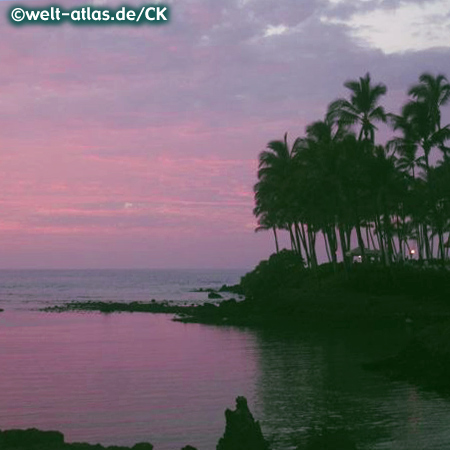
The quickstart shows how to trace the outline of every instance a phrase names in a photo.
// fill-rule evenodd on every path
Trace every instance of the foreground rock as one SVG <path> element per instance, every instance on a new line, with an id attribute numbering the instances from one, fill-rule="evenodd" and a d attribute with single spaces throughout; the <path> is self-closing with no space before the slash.
<path id="1" fill-rule="evenodd" d="M 3 450 L 153 450 L 153 446 L 148 443 L 139 443 L 131 447 L 115 446 L 105 447 L 99 444 L 93 445 L 85 443 L 65 443 L 63 434 L 57 431 L 42 431 L 35 429 L 29 429 L 25 430 L 12 430 L 0 431 L 0 448 Z"/>
<path id="2" fill-rule="evenodd" d="M 131 447 L 117 446 L 113 446 L 105 447 L 99 444 L 93 445 L 85 443 L 65 443 L 64 436 L 61 432 L 55 431 L 41 431 L 35 428 L 24 430 L 12 430 L 0 431 L 0 449 L 3 450 L 153 450 L 153 446 L 149 443 L 138 443 Z M 218 441 L 217 450 L 270 450 L 268 445 L 263 436 L 261 430 L 259 423 L 255 421 L 247 405 L 247 401 L 244 396 L 236 399 L 236 411 L 225 410 L 226 422 L 226 427 L 224 436 Z M 180 450 L 198 450 L 194 447 L 187 445 Z"/>
<path id="3" fill-rule="evenodd" d="M 217 450 L 270 450 L 269 446 L 262 434 L 259 423 L 255 421 L 248 407 L 246 397 L 238 397 L 236 400 L 236 410 L 234 411 L 228 409 L 225 411 L 226 425 L 224 436 L 218 441 Z"/>

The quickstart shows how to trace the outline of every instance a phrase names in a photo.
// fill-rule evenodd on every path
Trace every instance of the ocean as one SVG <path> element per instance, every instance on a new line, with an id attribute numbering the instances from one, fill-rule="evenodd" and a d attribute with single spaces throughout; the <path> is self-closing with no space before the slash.
<path id="1" fill-rule="evenodd" d="M 408 331 L 403 327 L 385 322 L 368 327 L 344 328 L 314 324 L 270 329 L 179 323 L 167 314 L 74 312 L 48 313 L 38 309 L 75 300 L 130 301 L 170 300 L 178 302 L 205 302 L 208 294 L 192 290 L 199 288 L 214 288 L 238 282 L 243 271 L 147 270 L 43 271 L 0 271 L 0 342 L 0 429 L 36 427 L 45 430 L 58 430 L 64 433 L 67 442 L 83 442 L 130 446 L 141 441 L 151 442 L 156 450 L 178 450 L 189 444 L 201 450 L 214 450 L 225 429 L 224 408 L 233 408 L 236 396 L 244 395 L 274 450 L 292 450 L 303 447 L 312 429 L 345 429 L 358 444 L 359 450 L 442 450 L 450 448 L 450 402 L 448 398 L 403 382 L 394 382 L 381 375 L 363 370 L 362 363 L 393 354 L 404 345 Z"/>

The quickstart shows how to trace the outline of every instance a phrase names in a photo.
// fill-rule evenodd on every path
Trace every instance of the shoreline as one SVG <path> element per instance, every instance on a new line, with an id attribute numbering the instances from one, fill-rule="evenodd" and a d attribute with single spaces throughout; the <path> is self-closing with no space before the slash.
<path id="1" fill-rule="evenodd" d="M 70 443 L 65 442 L 64 434 L 58 431 L 44 431 L 33 428 L 24 430 L 18 429 L 0 430 L 0 449 L 5 450 L 153 450 L 154 446 L 147 442 L 141 442 L 131 446 L 104 446 L 100 444 L 92 444 L 76 442 Z M 225 416 L 226 422 L 224 435 L 218 440 L 217 450 L 270 450 L 269 444 L 263 436 L 259 422 L 255 420 L 249 408 L 245 397 L 241 396 L 236 398 L 236 405 L 235 410 L 225 409 Z M 180 450 L 198 450 L 190 445 L 186 445 Z"/>
<path id="2" fill-rule="evenodd" d="M 233 299 L 220 301 L 216 304 L 206 303 L 199 305 L 175 305 L 168 302 L 134 302 L 130 303 L 114 302 L 76 302 L 40 309 L 46 312 L 99 312 L 107 314 L 120 312 L 137 313 L 171 314 L 173 322 L 192 323 L 215 326 L 228 326 L 260 328 L 293 327 L 304 326 L 350 328 L 390 322 L 400 327 L 408 327 L 411 332 L 411 340 L 398 354 L 364 364 L 364 369 L 381 373 L 391 379 L 408 381 L 425 388 L 429 388 L 447 394 L 450 389 L 450 350 L 445 343 L 450 341 L 450 306 L 444 300 L 435 298 L 409 298 L 403 295 L 371 295 L 342 290 L 338 290 L 331 294 L 306 293 L 296 290 L 285 290 L 281 295 L 286 299 L 280 303 L 247 299 L 240 301 Z"/>
<path id="3" fill-rule="evenodd" d="M 173 320 L 178 322 L 237 326 L 252 326 L 304 322 L 305 320 L 345 322 L 350 323 L 361 321 L 386 320 L 395 320 L 423 325 L 450 318 L 450 306 L 438 299 L 412 299 L 402 295 L 371 295 L 347 291 L 335 292 L 328 295 L 306 294 L 292 289 L 284 293 L 289 300 L 272 304 L 252 299 L 238 300 L 234 299 L 222 300 L 215 303 L 207 302 L 200 304 L 177 304 L 166 300 L 145 302 L 139 301 L 128 302 L 74 301 L 64 304 L 40 308 L 39 311 L 51 313 L 74 312 L 99 312 L 107 314 L 124 312 L 133 313 L 174 314 Z"/>

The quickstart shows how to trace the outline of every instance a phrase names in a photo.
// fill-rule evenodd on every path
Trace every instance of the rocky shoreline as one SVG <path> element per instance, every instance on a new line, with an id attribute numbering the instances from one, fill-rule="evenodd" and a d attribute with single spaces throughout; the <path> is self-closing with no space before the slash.
<path id="1" fill-rule="evenodd" d="M 357 324 L 362 322 L 382 320 L 396 320 L 400 323 L 410 320 L 417 324 L 427 325 L 443 318 L 450 320 L 450 309 L 443 304 L 430 299 L 427 303 L 402 296 L 378 295 L 369 295 L 360 293 L 336 291 L 329 293 L 304 293 L 293 290 L 288 290 L 275 296 L 270 302 L 253 299 L 236 300 L 232 299 L 200 304 L 182 304 L 168 301 L 134 302 L 74 301 L 69 303 L 42 308 L 41 311 L 50 312 L 71 312 L 69 311 L 112 313 L 120 312 L 137 313 L 172 314 L 174 321 L 215 325 L 251 326 L 265 326 L 301 323 L 305 321 Z"/>
<path id="2" fill-rule="evenodd" d="M 105 447 L 99 444 L 94 445 L 85 443 L 66 443 L 62 432 L 56 431 L 42 431 L 37 429 L 17 430 L 12 430 L 0 431 L 0 448 L 3 450 L 153 450 L 153 445 L 149 443 L 138 443 L 131 447 L 119 446 L 111 446 Z M 261 431 L 259 423 L 254 420 L 253 416 L 248 407 L 247 401 L 245 397 L 237 397 L 236 402 L 236 410 L 231 410 L 227 409 L 225 412 L 226 423 L 224 435 L 219 439 L 216 450 L 270 450 L 269 444 L 265 439 Z M 196 450 L 196 448 L 188 445 L 180 450 Z"/>
<path id="3" fill-rule="evenodd" d="M 302 287 L 279 286 L 259 292 L 261 276 L 252 282 L 252 289 L 243 278 L 241 285 L 225 286 L 217 290 L 209 289 L 199 289 L 195 291 L 208 293 L 208 297 L 219 299 L 221 292 L 232 292 L 238 296 L 248 294 L 244 300 L 229 299 L 195 305 L 183 305 L 166 302 L 136 302 L 130 303 L 112 302 L 75 302 L 43 309 L 49 312 L 82 311 L 95 311 L 104 313 L 123 312 L 140 312 L 173 314 L 173 320 L 185 323 L 197 323 L 220 326 L 269 327 L 301 326 L 306 323 L 328 326 L 359 327 L 388 320 L 401 327 L 410 326 L 412 333 L 410 342 L 399 354 L 365 365 L 365 369 L 376 370 L 392 378 L 407 380 L 422 386 L 429 386 L 441 391 L 450 389 L 450 351 L 447 344 L 450 338 L 450 307 L 444 292 L 449 292 L 450 280 L 448 273 L 417 271 L 403 273 L 404 269 L 400 267 L 393 271 L 395 282 L 385 286 L 380 281 L 389 283 L 389 273 L 377 274 L 375 266 L 373 273 L 369 271 L 358 275 L 350 285 L 340 277 L 325 277 L 305 281 Z"/>
<path id="4" fill-rule="evenodd" d="M 65 312 L 70 311 L 111 313 L 116 312 L 138 312 L 172 314 L 173 320 L 185 323 L 198 323 L 217 326 L 274 327 L 281 326 L 298 326 L 307 322 L 311 323 L 353 326 L 363 326 L 369 322 L 378 322 L 382 320 L 393 320 L 400 326 L 410 326 L 413 331 L 410 343 L 398 354 L 381 360 L 365 364 L 363 368 L 380 372 L 392 379 L 401 379 L 442 392 L 450 392 L 450 312 L 439 303 L 430 302 L 425 305 L 421 302 L 399 297 L 380 297 L 345 294 L 336 295 L 331 302 L 317 296 L 311 299 L 304 297 L 300 303 L 292 293 L 292 301 L 266 303 L 253 300 L 236 301 L 235 299 L 223 300 L 216 304 L 210 303 L 186 306 L 175 305 L 168 302 L 138 302 L 128 303 L 112 302 L 73 302 L 63 305 L 44 308 L 48 312 Z"/>

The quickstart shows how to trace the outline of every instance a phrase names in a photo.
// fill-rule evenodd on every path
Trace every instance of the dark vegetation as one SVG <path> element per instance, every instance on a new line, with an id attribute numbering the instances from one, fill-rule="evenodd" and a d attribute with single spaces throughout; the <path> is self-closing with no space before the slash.
<path id="1" fill-rule="evenodd" d="M 329 262 L 336 266 L 340 259 L 348 269 L 354 257 L 359 257 L 361 261 L 377 260 L 386 265 L 412 258 L 427 262 L 438 261 L 442 264 L 449 258 L 450 190 L 450 153 L 446 143 L 450 138 L 450 125 L 441 125 L 441 109 L 450 101 L 450 85 L 445 76 L 423 73 L 417 84 L 408 90 L 409 98 L 399 115 L 387 113 L 380 103 L 387 90 L 385 84 L 373 84 L 369 75 L 344 83 L 350 94 L 349 99 L 338 99 L 330 104 L 324 119 L 310 124 L 306 129 L 306 136 L 297 138 L 290 147 L 285 134 L 284 140 L 271 141 L 259 156 L 258 181 L 254 187 L 255 197 L 254 211 L 259 225 L 256 230 L 272 230 L 277 252 L 279 251 L 278 232 L 288 233 L 292 249 L 311 269 L 318 266 L 316 247 L 319 237 L 324 242 Z M 375 144 L 375 135 L 377 123 L 385 123 L 393 129 L 393 137 L 384 145 Z M 352 249 L 352 242 L 357 242 L 357 247 Z"/>
<path id="2" fill-rule="evenodd" d="M 331 102 L 324 119 L 307 125 L 305 137 L 297 138 L 291 146 L 287 139 L 271 141 L 259 156 L 258 182 L 254 185 L 255 201 L 254 215 L 258 218 L 258 230 L 272 230 L 276 251 L 280 255 L 278 236 L 280 231 L 288 234 L 292 251 L 298 258 L 297 264 L 293 254 L 271 257 L 242 279 L 242 285 L 248 300 L 261 299 L 265 315 L 298 317 L 316 311 L 322 320 L 328 315 L 345 317 L 347 321 L 354 317 L 377 318 L 397 316 L 405 322 L 414 323 L 418 332 L 408 347 L 399 354 L 372 366 L 390 375 L 440 387 L 450 386 L 450 368 L 448 348 L 450 281 L 450 146 L 450 125 L 441 124 L 441 109 L 450 102 L 450 84 L 445 76 L 424 73 L 408 91 L 408 97 L 399 114 L 387 113 L 381 103 L 387 89 L 384 84 L 373 84 L 369 74 L 344 84 L 350 95 Z M 389 125 L 393 132 L 391 139 L 384 145 L 375 143 L 376 125 L 382 123 Z M 316 249 L 318 237 L 323 239 L 329 264 L 319 266 Z M 302 270 L 302 261 L 310 270 Z"/>
<path id="3" fill-rule="evenodd" d="M 283 295 L 286 290 L 297 290 L 298 296 L 297 301 L 301 303 L 301 294 L 313 293 L 317 296 L 324 294 L 328 296 L 335 293 L 358 293 L 376 296 L 407 296 L 411 299 L 439 299 L 450 295 L 450 271 L 440 268 L 426 268 L 417 263 L 407 262 L 394 264 L 387 266 L 381 263 L 353 263 L 347 273 L 343 263 L 333 265 L 328 263 L 318 266 L 314 269 L 305 268 L 303 263 L 294 251 L 283 250 L 278 253 L 271 255 L 268 260 L 261 261 L 255 269 L 241 278 L 241 287 L 247 299 L 272 300 L 276 298 L 280 303 L 284 300 Z"/>

